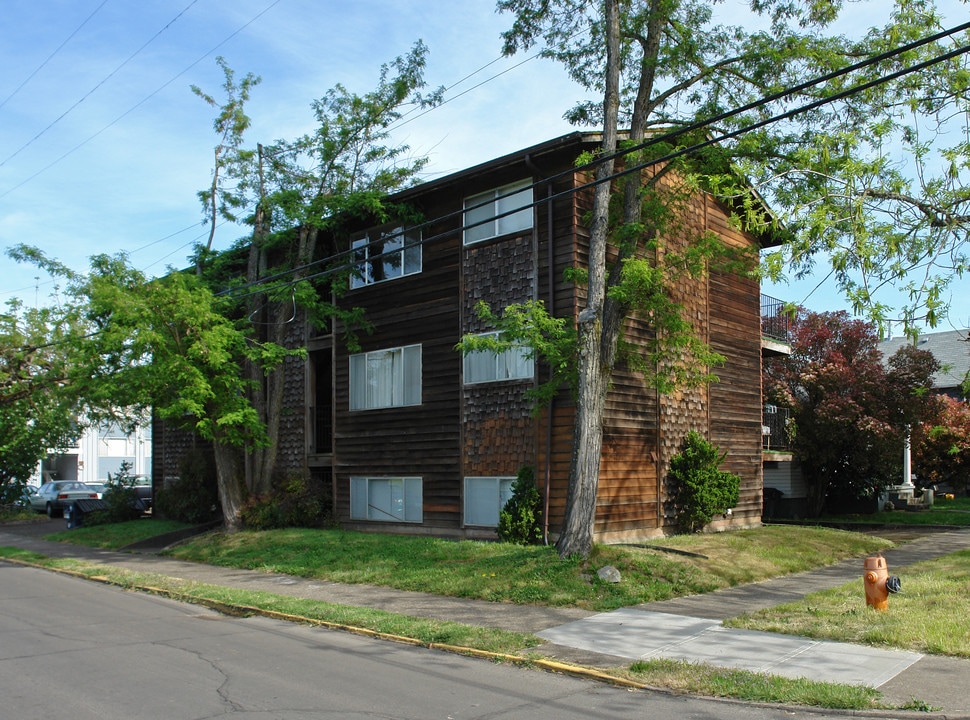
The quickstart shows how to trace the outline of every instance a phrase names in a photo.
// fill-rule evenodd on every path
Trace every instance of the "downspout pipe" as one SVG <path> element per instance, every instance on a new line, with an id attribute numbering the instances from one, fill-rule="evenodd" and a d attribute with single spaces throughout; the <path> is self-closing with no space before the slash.
<path id="1" fill-rule="evenodd" d="M 545 427 L 545 456 L 543 502 L 543 523 L 542 536 L 544 545 L 549 545 L 549 517 L 551 474 L 551 458 L 553 434 L 553 413 L 555 406 L 555 397 L 550 399 Z M 553 186 L 550 181 L 546 186 L 547 199 L 545 203 L 546 210 L 547 254 L 547 309 L 551 315 L 554 311 L 554 281 L 555 277 L 554 266 L 554 218 L 552 198 L 553 194 Z M 545 179 L 549 176 L 539 168 L 530 155 L 526 155 L 525 160 L 526 165 L 534 175 L 541 179 Z"/>

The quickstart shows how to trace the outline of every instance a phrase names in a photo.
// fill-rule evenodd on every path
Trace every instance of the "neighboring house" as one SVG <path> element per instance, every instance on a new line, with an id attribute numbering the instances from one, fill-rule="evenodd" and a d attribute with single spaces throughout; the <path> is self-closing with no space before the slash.
<path id="1" fill-rule="evenodd" d="M 970 377 L 970 328 L 948 331 L 920 334 L 915 343 L 912 337 L 902 336 L 884 340 L 878 345 L 885 362 L 902 347 L 906 345 L 915 345 L 918 349 L 929 351 L 943 367 L 932 377 L 934 390 L 959 400 L 969 400 L 961 387 Z"/>
<path id="2" fill-rule="evenodd" d="M 39 485 L 49 480 L 75 480 L 94 484 L 106 482 L 109 475 L 115 475 L 120 469 L 123 462 L 129 462 L 132 474 L 150 475 L 152 471 L 152 431 L 150 426 L 136 428 L 134 432 L 127 434 L 116 424 L 103 427 L 90 427 L 84 430 L 76 446 L 54 450 L 39 464 L 31 483 Z"/>
<path id="3" fill-rule="evenodd" d="M 764 473 L 765 499 L 765 519 L 796 518 L 805 517 L 807 491 L 798 461 L 788 452 L 784 434 L 781 430 L 787 413 L 785 409 L 766 406 L 765 415 L 765 428 L 770 428 L 770 433 L 766 433 Z M 934 390 L 958 399 L 967 399 L 962 393 L 961 386 L 970 371 L 970 330 L 964 329 L 928 334 L 921 334 L 915 342 L 917 348 L 930 351 L 943 367 L 933 378 Z M 884 340 L 879 345 L 884 364 L 901 347 L 914 344 L 914 339 L 903 336 Z"/>
<path id="4" fill-rule="evenodd" d="M 351 240 L 359 272 L 341 302 L 364 309 L 374 332 L 359 335 L 360 351 L 348 352 L 339 323 L 322 334 L 293 339 L 308 349 L 308 361 L 287 360 L 289 408 L 278 437 L 280 470 L 307 471 L 332 485 L 336 518 L 343 527 L 461 537 L 491 537 L 517 471 L 524 465 L 534 466 L 547 514 L 547 529 L 554 538 L 563 519 L 576 407 L 567 391 L 536 414 L 525 393 L 548 376 L 548 370 L 521 352 L 481 353 L 464 358 L 454 347 L 465 333 L 490 333 L 474 310 L 482 299 L 496 309 L 530 300 L 542 300 L 556 317 L 575 318 L 584 304 L 584 289 L 564 278 L 564 270 L 585 264 L 589 236 L 584 220 L 593 203 L 587 175 L 572 169 L 579 153 L 598 148 L 599 134 L 574 133 L 392 195 L 389 200 L 411 206 L 433 222 L 417 229 L 396 223 L 361 229 Z M 647 537 L 672 529 L 674 520 L 666 469 L 688 431 L 696 429 L 728 454 L 721 468 L 742 476 L 740 501 L 719 526 L 745 526 L 760 523 L 762 508 L 761 293 L 756 279 L 716 271 L 672 290 L 703 339 L 728 360 L 716 370 L 720 383 L 657 397 L 637 373 L 621 365 L 616 371 L 607 403 L 595 531 L 599 543 Z M 731 246 L 757 250 L 765 240 L 738 230 L 729 206 L 701 193 L 691 200 L 682 236 L 663 239 L 673 247 L 702 232 L 714 232 Z M 156 431 L 156 483 L 176 473 L 178 458 L 187 443 L 184 434 Z M 652 332 L 648 322 L 630 318 L 625 327 L 625 340 L 636 344 Z"/>
<path id="5" fill-rule="evenodd" d="M 764 519 L 805 517 L 807 505 L 807 489 L 799 466 L 789 448 L 789 412 L 787 408 L 766 404 L 763 409 L 762 431 L 763 451 Z M 790 354 L 790 317 L 783 301 L 762 295 L 761 304 L 763 343 L 763 356 Z"/>

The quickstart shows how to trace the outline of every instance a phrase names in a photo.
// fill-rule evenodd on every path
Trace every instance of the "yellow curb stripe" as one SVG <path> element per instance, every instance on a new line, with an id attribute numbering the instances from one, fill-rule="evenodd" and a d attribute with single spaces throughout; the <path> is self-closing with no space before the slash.
<path id="1" fill-rule="evenodd" d="M 253 615 L 290 622 L 296 622 L 393 642 L 519 665 L 540 667 L 548 671 L 596 680 L 613 685 L 645 690 L 656 690 L 651 686 L 582 666 L 540 658 L 531 658 L 442 643 L 424 641 L 417 639 L 336 622 L 317 619 L 250 606 L 224 602 L 196 596 L 188 593 L 139 584 L 125 584 L 106 576 L 90 575 L 74 570 L 52 567 L 17 558 L 0 558 L 4 561 L 37 569 L 50 571 L 127 589 L 144 592 L 207 607 L 230 616 L 240 616 Z"/>

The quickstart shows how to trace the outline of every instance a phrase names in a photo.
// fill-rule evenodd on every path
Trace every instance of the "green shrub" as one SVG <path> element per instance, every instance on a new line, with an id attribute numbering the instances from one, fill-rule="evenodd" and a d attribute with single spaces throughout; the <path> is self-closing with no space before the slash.
<path id="1" fill-rule="evenodd" d="M 669 475 L 675 486 L 675 501 L 678 525 L 686 532 L 697 532 L 710 522 L 714 515 L 724 513 L 738 502 L 739 497 L 740 479 L 737 475 L 718 469 L 727 453 L 721 454 L 716 446 L 706 440 L 697 431 L 690 431 L 684 441 L 681 452 L 671 459 Z"/>
<path id="2" fill-rule="evenodd" d="M 88 526 L 104 524 L 125 522 L 140 517 L 144 512 L 133 484 L 133 479 L 130 473 L 132 466 L 130 462 L 123 461 L 117 473 L 113 475 L 108 474 L 108 483 L 102 495 L 102 499 L 108 508 L 88 513 L 84 519 L 84 524 Z"/>
<path id="3" fill-rule="evenodd" d="M 512 494 L 500 513 L 497 533 L 500 540 L 523 545 L 537 544 L 542 540 L 541 517 L 541 498 L 535 482 L 534 472 L 531 467 L 524 466 L 520 470 L 512 486 Z"/>
<path id="4" fill-rule="evenodd" d="M 179 465 L 179 478 L 163 488 L 157 490 L 154 500 L 154 512 L 163 518 L 191 524 L 201 524 L 217 519 L 221 513 L 216 479 L 214 462 L 210 453 L 200 450 L 194 450 L 183 457 Z"/>
<path id="5" fill-rule="evenodd" d="M 269 493 L 250 497 L 243 506 L 240 515 L 243 524 L 250 529 L 262 530 L 291 527 L 322 527 L 329 523 L 330 487 L 324 483 L 300 473 L 296 473 L 276 481 Z"/>

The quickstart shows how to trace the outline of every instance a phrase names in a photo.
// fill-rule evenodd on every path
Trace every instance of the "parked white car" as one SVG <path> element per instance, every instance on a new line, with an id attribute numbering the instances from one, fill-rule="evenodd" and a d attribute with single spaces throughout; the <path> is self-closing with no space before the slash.
<path id="1" fill-rule="evenodd" d="M 98 494 L 95 489 L 79 481 L 52 481 L 43 484 L 30 498 L 30 504 L 32 509 L 38 512 L 45 512 L 51 518 L 63 515 L 64 510 L 70 506 L 73 501 L 80 499 L 98 499 Z"/>

